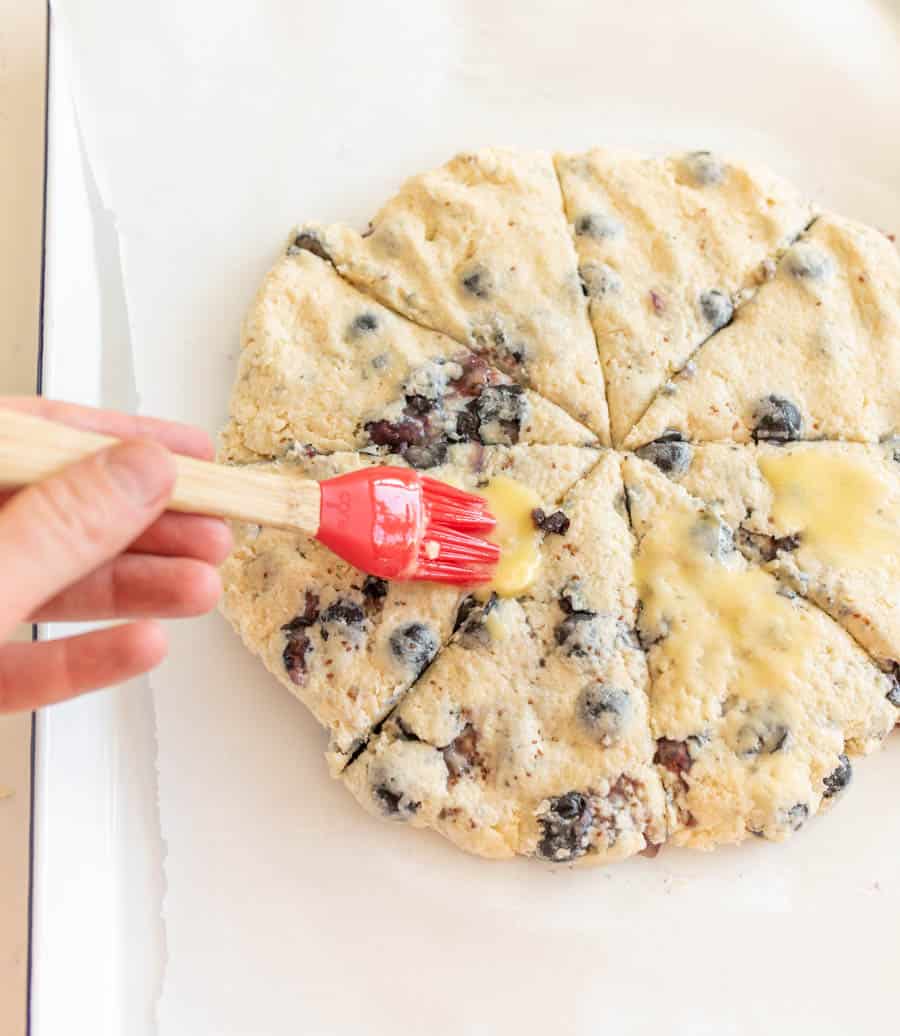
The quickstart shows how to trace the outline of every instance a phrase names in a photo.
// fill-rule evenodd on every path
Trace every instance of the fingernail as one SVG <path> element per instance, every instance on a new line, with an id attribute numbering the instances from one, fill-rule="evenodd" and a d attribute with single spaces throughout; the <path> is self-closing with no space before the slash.
<path id="1" fill-rule="evenodd" d="M 122 491 L 143 507 L 151 506 L 170 493 L 174 480 L 174 467 L 170 454 L 161 446 L 152 442 L 135 441 L 118 445 L 107 451 L 106 464 L 112 478 Z"/>

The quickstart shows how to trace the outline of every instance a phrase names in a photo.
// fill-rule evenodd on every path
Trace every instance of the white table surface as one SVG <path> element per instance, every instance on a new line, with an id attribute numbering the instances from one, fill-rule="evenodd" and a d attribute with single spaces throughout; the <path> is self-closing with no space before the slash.
<path id="1" fill-rule="evenodd" d="M 0 394 L 22 394 L 34 392 L 37 357 L 40 289 L 43 174 L 44 96 L 47 9 L 41 0 L 0 0 L 0 231 Z M 30 808 L 30 715 L 0 716 L 0 1032 L 5 1036 L 24 1036 L 26 1029 L 26 993 L 28 930 L 28 859 Z"/>

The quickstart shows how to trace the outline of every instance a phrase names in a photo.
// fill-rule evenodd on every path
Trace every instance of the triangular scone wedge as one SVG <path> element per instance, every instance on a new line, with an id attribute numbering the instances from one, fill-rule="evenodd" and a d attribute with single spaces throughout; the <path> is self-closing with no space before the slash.
<path id="1" fill-rule="evenodd" d="M 311 539 L 284 531 L 240 524 L 235 529 L 235 547 L 222 568 L 224 588 L 223 611 L 249 648 L 286 687 L 302 700 L 331 734 L 329 760 L 336 769 L 414 681 L 450 635 L 462 593 L 455 588 L 419 582 L 391 583 L 368 578 Z M 472 490 L 499 473 L 531 486 L 549 508 L 598 460 L 594 450 L 562 446 L 483 447 L 470 444 L 451 447 L 447 463 L 433 471 L 434 476 Z M 403 465 L 402 457 L 377 458 L 342 452 L 328 456 L 314 456 L 278 465 L 280 471 L 320 480 L 380 461 Z"/>
<path id="2" fill-rule="evenodd" d="M 808 233 L 783 256 L 775 277 L 736 313 L 733 322 L 705 343 L 684 369 L 664 387 L 636 427 L 626 436 L 625 447 L 633 448 L 674 432 L 694 441 L 784 441 L 794 439 L 840 439 L 875 443 L 900 432 L 900 254 L 881 232 L 829 214 L 818 219 Z"/>
<path id="3" fill-rule="evenodd" d="M 812 443 L 749 446 L 655 442 L 639 451 L 695 497 L 701 500 L 734 531 L 736 544 L 748 559 L 762 564 L 796 591 L 817 604 L 848 631 L 894 679 L 893 703 L 900 709 L 900 444 Z"/>
<path id="4" fill-rule="evenodd" d="M 332 265 L 304 250 L 282 258 L 267 276 L 244 323 L 240 363 L 231 403 L 231 420 L 223 435 L 224 448 L 234 460 L 277 456 L 309 446 L 325 452 L 381 446 L 386 453 L 402 451 L 411 464 L 424 468 L 438 465 L 454 442 L 583 444 L 596 441 L 593 433 L 551 402 L 525 388 L 449 337 L 422 328 L 378 304 L 343 280 Z"/>
<path id="5" fill-rule="evenodd" d="M 412 178 L 381 208 L 364 236 L 345 226 L 303 225 L 298 230 L 293 247 L 312 250 L 330 259 L 348 280 L 399 313 L 461 342 L 560 406 L 594 431 L 602 443 L 609 442 L 608 414 L 601 367 L 578 276 L 576 258 L 552 161 L 548 155 L 493 149 L 459 155 L 438 169 Z"/>
<path id="6" fill-rule="evenodd" d="M 674 843 L 701 848 L 742 841 L 750 833 L 779 841 L 798 829 L 847 785 L 852 771 L 848 755 L 873 750 L 893 727 L 897 711 L 888 699 L 892 682 L 838 624 L 734 549 L 730 529 L 710 510 L 647 462 L 631 456 L 625 460 L 625 479 L 631 517 L 637 541 L 636 570 L 641 606 L 638 628 L 649 659 L 652 732 L 657 740 L 656 760 L 673 805 Z"/>
<path id="7" fill-rule="evenodd" d="M 536 582 L 526 597 L 491 601 L 485 607 L 466 600 L 460 626 L 453 640 L 346 772 L 346 784 L 369 812 L 436 830 L 468 852 L 498 858 L 521 854 L 556 862 L 603 862 L 626 857 L 665 840 L 665 799 L 652 759 L 655 747 L 648 726 L 645 659 L 635 636 L 636 597 L 632 574 L 632 540 L 625 511 L 619 458 L 610 452 L 561 506 L 571 523 L 564 535 L 548 534 L 543 543 L 543 562 Z"/>
<path id="8" fill-rule="evenodd" d="M 569 221 L 572 225 L 606 383 L 613 443 L 620 443 L 670 376 L 681 369 L 704 340 L 731 320 L 735 307 L 765 279 L 776 258 L 810 223 L 813 213 L 809 202 L 788 182 L 765 169 L 726 160 L 704 151 L 657 158 L 595 148 L 584 154 L 555 157 Z"/>

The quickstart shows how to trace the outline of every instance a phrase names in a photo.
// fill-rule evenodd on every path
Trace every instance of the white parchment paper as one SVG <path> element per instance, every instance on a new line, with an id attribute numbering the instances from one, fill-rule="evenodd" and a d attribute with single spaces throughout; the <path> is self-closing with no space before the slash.
<path id="1" fill-rule="evenodd" d="M 577 149 L 601 142 L 646 149 L 712 147 L 767 162 L 846 214 L 900 230 L 900 47 L 895 4 L 861 0 L 701 0 L 589 3 L 584 0 L 397 0 L 385 1 L 55 0 L 54 44 L 66 48 L 94 208 L 102 212 L 124 289 L 114 340 L 104 340 L 104 364 L 131 367 L 140 410 L 217 428 L 224 420 L 243 310 L 293 222 L 306 218 L 365 220 L 403 177 L 443 161 L 456 150 L 489 144 Z M 172 656 L 152 678 L 165 887 L 157 945 L 163 990 L 150 1012 L 162 1036 L 429 1032 L 433 1036 L 505 1033 L 830 1033 L 865 1032 L 895 1014 L 900 914 L 900 746 L 857 766 L 856 788 L 831 815 L 782 848 L 762 844 L 705 856 L 670 851 L 600 872 L 468 859 L 438 839 L 373 821 L 325 774 L 322 733 L 311 718 L 246 654 L 218 616 L 171 628 Z M 156 998 L 156 980 L 134 994 Z"/>

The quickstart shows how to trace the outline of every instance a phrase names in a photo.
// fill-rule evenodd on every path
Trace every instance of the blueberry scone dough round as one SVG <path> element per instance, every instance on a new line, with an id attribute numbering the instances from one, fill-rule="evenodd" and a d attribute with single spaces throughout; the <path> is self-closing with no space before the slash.
<path id="1" fill-rule="evenodd" d="M 354 749 L 424 669 L 451 634 L 461 594 L 457 589 L 439 584 L 387 582 L 365 576 L 310 538 L 280 530 L 242 524 L 235 528 L 235 547 L 222 569 L 224 587 L 223 611 L 246 645 L 281 683 L 299 698 L 330 731 L 329 759 L 331 767 L 338 772 Z M 434 476 L 471 490 L 500 473 L 532 486 L 545 506 L 551 510 L 570 487 L 597 462 L 596 450 L 566 446 L 498 447 L 463 444 L 450 447 L 445 464 L 433 470 Z M 376 463 L 406 464 L 401 456 L 375 457 L 357 453 L 337 453 L 270 465 L 284 473 L 320 480 Z"/>
<path id="2" fill-rule="evenodd" d="M 624 442 L 630 450 L 667 435 L 699 441 L 785 441 L 801 439 L 840 439 L 875 443 L 900 433 L 900 253 L 887 237 L 869 227 L 826 214 L 781 258 L 774 278 L 735 314 L 733 322 L 703 344 L 689 364 L 663 388 Z"/>
<path id="3" fill-rule="evenodd" d="M 583 444 L 596 440 L 594 434 L 554 404 L 523 387 L 454 340 L 408 322 L 347 284 L 329 263 L 306 251 L 295 251 L 280 260 L 266 278 L 245 321 L 238 374 L 231 401 L 231 419 L 223 434 L 223 451 L 232 460 L 278 457 L 308 446 L 327 451 L 380 447 L 386 452 L 402 452 L 411 465 L 424 468 L 441 463 L 450 444 L 464 442 L 511 445 L 520 442 Z"/>
<path id="4" fill-rule="evenodd" d="M 468 851 L 495 858 L 523 854 L 555 862 L 603 862 L 620 859 L 663 842 L 666 833 L 665 802 L 649 730 L 646 663 L 634 630 L 637 602 L 632 570 L 632 542 L 625 511 L 620 457 L 608 452 L 562 504 L 569 528 L 543 539 L 541 572 L 525 597 L 477 603 L 467 598 L 453 640 L 344 775 L 358 801 L 375 814 L 434 829 Z"/>
<path id="5" fill-rule="evenodd" d="M 595 149 L 584 154 L 556 156 L 556 166 L 576 246 L 607 388 L 613 443 L 620 443 L 673 372 L 681 369 L 704 340 L 731 321 L 735 308 L 763 281 L 777 256 L 811 223 L 812 206 L 790 184 L 765 169 L 740 164 L 703 151 L 653 159 L 624 152 Z"/>
<path id="6" fill-rule="evenodd" d="M 549 155 L 490 149 L 458 155 L 439 169 L 409 179 L 374 218 L 363 236 L 346 226 L 301 225 L 295 237 L 295 248 L 312 250 L 330 259 L 347 280 L 394 310 L 471 348 L 590 427 L 602 443 L 609 443 L 608 413 L 602 373 L 577 270 L 577 258 L 563 211 L 559 185 Z"/>
<path id="7" fill-rule="evenodd" d="M 748 559 L 761 564 L 794 590 L 814 602 L 840 624 L 893 676 L 892 701 L 900 709 L 900 442 L 869 444 L 824 442 L 750 446 L 677 443 L 651 444 L 639 451 L 690 494 L 704 502 L 734 533 L 736 545 Z"/>
<path id="8" fill-rule="evenodd" d="M 894 725 L 897 711 L 890 701 L 892 681 L 836 622 L 736 551 L 730 530 L 716 514 L 648 462 L 631 456 L 625 460 L 625 479 L 631 518 L 637 540 L 636 575 L 642 608 L 637 629 L 648 652 L 652 733 L 657 742 L 656 757 L 671 803 L 669 839 L 675 844 L 704 848 L 741 841 L 751 833 L 779 841 L 798 829 L 848 784 L 851 772 L 850 755 L 874 750 Z"/>

